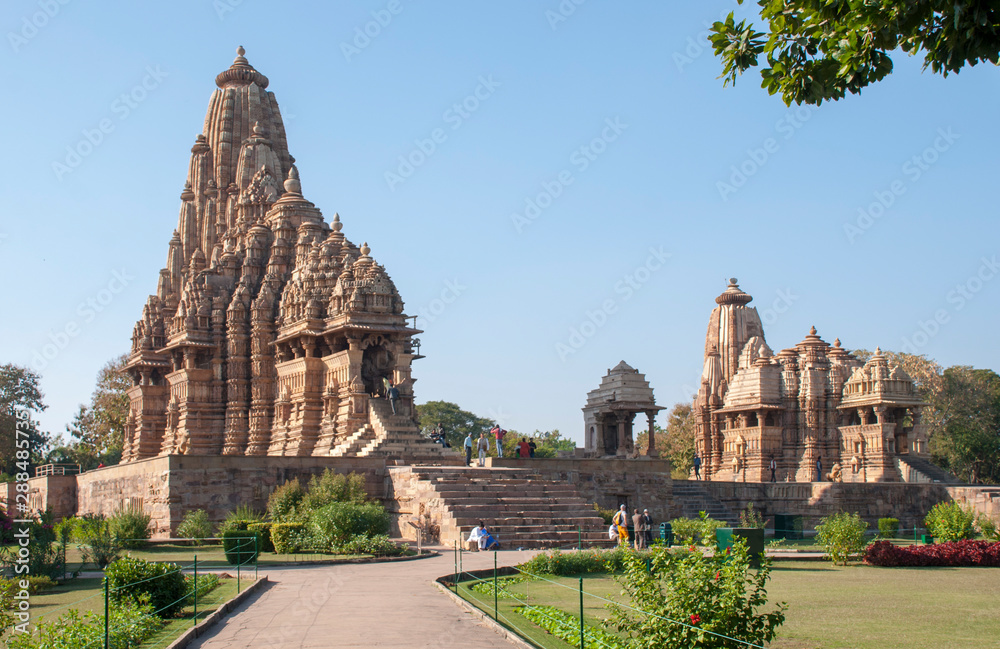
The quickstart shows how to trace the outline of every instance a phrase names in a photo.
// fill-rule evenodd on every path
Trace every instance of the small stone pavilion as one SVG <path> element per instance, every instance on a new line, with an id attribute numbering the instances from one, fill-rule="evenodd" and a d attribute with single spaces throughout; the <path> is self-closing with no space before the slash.
<path id="1" fill-rule="evenodd" d="M 805 482 L 827 480 L 854 482 L 898 482 L 915 472 L 937 470 L 928 463 L 927 435 L 921 422 L 922 403 L 911 379 L 901 367 L 891 367 L 879 349 L 865 364 L 841 347 L 839 338 L 831 345 L 821 339 L 814 326 L 800 343 L 775 355 L 765 341 L 762 323 L 755 308 L 748 306 L 753 297 L 740 290 L 735 277 L 716 301 L 707 332 L 701 385 L 692 408 L 696 426 L 695 450 L 702 458 L 705 479 L 754 482 L 771 480 L 770 461 L 775 459 L 777 480 Z"/>
<path id="2" fill-rule="evenodd" d="M 587 404 L 583 409 L 585 422 L 585 450 L 589 455 L 606 456 L 637 456 L 633 435 L 633 421 L 637 413 L 644 413 L 647 419 L 648 429 L 647 447 L 643 454 L 650 456 L 656 456 L 655 445 L 654 420 L 657 412 L 663 408 L 656 405 L 652 389 L 642 373 L 622 361 L 604 376 L 599 387 L 588 393 Z"/>

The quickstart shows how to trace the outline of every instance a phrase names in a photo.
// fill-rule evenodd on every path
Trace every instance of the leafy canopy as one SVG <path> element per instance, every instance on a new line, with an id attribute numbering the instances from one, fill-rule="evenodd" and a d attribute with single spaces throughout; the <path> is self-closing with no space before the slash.
<path id="1" fill-rule="evenodd" d="M 759 64 L 762 54 L 767 67 L 761 67 L 762 86 L 772 95 L 779 93 L 786 104 L 820 104 L 825 100 L 841 100 L 847 93 L 858 94 L 864 88 L 885 78 L 894 69 L 889 53 L 897 49 L 911 55 L 923 54 L 925 68 L 945 76 L 981 62 L 997 63 L 1000 50 L 1000 5 L 991 0 L 758 0 L 760 17 L 767 23 L 767 32 L 759 32 L 745 20 L 736 23 L 733 12 L 712 26 L 710 38 L 715 54 L 722 60 L 724 85 L 735 84 L 737 77 Z"/>

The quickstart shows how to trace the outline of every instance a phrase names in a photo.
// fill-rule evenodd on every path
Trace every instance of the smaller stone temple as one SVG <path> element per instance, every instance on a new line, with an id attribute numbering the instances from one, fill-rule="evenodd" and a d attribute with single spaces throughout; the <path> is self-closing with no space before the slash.
<path id="1" fill-rule="evenodd" d="M 652 389 L 643 375 L 622 360 L 604 376 L 599 387 L 588 393 L 587 404 L 583 409 L 585 422 L 585 448 L 588 455 L 607 456 L 637 456 L 633 435 L 633 421 L 637 413 L 645 413 L 648 426 L 647 447 L 642 454 L 656 456 L 655 445 L 654 420 L 657 412 L 664 408 L 656 405 Z"/>

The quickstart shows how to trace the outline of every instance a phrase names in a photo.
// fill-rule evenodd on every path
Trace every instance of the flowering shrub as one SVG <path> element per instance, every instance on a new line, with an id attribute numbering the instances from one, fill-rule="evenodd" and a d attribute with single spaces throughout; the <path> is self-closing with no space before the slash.
<path id="1" fill-rule="evenodd" d="M 932 536 L 937 540 L 943 542 L 955 541 L 973 538 L 975 534 L 975 514 L 970 510 L 966 510 L 958 503 L 954 501 L 940 502 L 932 508 L 925 519 L 925 524 Z"/>
<path id="2" fill-rule="evenodd" d="M 818 543 L 823 546 L 827 554 L 832 561 L 846 565 L 852 559 L 859 557 L 864 553 L 866 546 L 865 532 L 868 524 L 862 520 L 857 513 L 851 514 L 842 512 L 822 519 L 820 524 L 816 527 Z"/>
<path id="3" fill-rule="evenodd" d="M 751 558 L 745 541 L 738 538 L 730 551 L 706 558 L 700 551 L 672 553 L 660 548 L 652 548 L 649 568 L 640 557 L 630 554 L 624 556 L 625 572 L 619 580 L 630 600 L 630 608 L 609 603 L 612 616 L 607 624 L 623 634 L 626 646 L 718 648 L 743 646 L 747 643 L 762 645 L 774 638 L 785 617 L 786 604 L 780 602 L 770 613 L 759 612 L 767 603 L 766 585 L 770 572 L 770 561 L 764 557 L 759 570 L 751 570 Z"/>
<path id="4" fill-rule="evenodd" d="M 1000 567 L 1000 542 L 991 542 L 979 540 L 963 540 L 932 545 L 896 546 L 887 541 L 878 541 L 868 546 L 863 560 L 870 565 L 888 567 L 909 566 L 916 567 L 939 566 L 954 567 Z"/>

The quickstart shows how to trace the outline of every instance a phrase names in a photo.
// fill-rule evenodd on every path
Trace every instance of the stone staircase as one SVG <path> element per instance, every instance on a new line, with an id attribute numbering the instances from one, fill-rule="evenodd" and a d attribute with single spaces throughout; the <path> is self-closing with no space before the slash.
<path id="1" fill-rule="evenodd" d="M 498 536 L 503 548 L 575 547 L 582 541 L 584 547 L 608 544 L 607 529 L 602 519 L 571 483 L 544 478 L 531 469 L 501 468 L 409 466 L 389 468 L 399 503 L 411 511 L 400 513 L 400 530 L 404 535 L 413 531 L 408 522 L 416 520 L 421 512 L 438 526 L 440 543 L 450 547 L 457 541 L 464 545 L 472 528 L 482 521 Z"/>
<path id="2" fill-rule="evenodd" d="M 408 415 L 392 413 L 391 405 L 385 399 L 369 399 L 369 421 L 330 451 L 333 457 L 380 457 L 413 463 L 451 464 L 464 464 L 458 452 L 443 447 L 422 434 L 414 422 Z"/>
<path id="3" fill-rule="evenodd" d="M 927 460 L 914 455 L 896 455 L 896 463 L 904 482 L 952 484 L 964 484 L 958 478 Z"/>
<path id="4" fill-rule="evenodd" d="M 723 503 L 717 499 L 698 481 L 691 481 L 673 480 L 673 495 L 675 509 L 679 509 L 679 516 L 686 518 L 698 518 L 700 511 L 706 511 L 711 518 L 723 521 L 733 526 L 738 526 L 739 516 L 731 510 Z"/>

